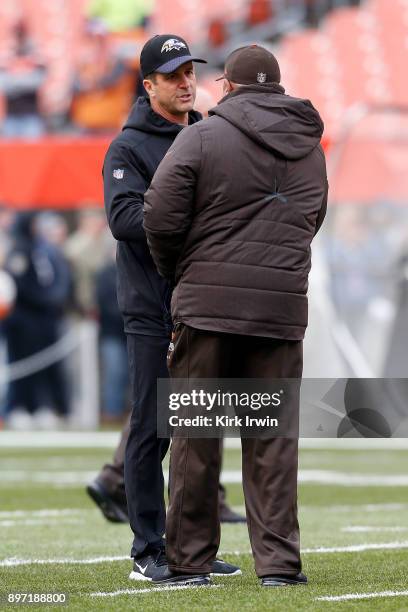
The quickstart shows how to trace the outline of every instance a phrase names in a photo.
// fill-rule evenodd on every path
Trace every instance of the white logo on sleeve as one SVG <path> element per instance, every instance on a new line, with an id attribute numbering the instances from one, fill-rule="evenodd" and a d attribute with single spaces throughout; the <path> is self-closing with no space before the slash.
<path id="1" fill-rule="evenodd" d="M 124 169 L 114 169 L 113 172 L 113 177 L 119 180 L 124 178 Z"/>
<path id="2" fill-rule="evenodd" d="M 163 47 L 162 45 L 161 53 L 165 52 L 164 51 L 168 52 L 174 50 L 175 50 L 179 51 L 183 49 L 187 49 L 186 45 L 181 41 L 173 38 L 171 38 L 164 42 Z"/>
<path id="3" fill-rule="evenodd" d="M 260 72 L 257 75 L 257 82 L 260 83 L 265 83 L 266 81 L 266 77 L 267 77 L 266 73 Z"/>

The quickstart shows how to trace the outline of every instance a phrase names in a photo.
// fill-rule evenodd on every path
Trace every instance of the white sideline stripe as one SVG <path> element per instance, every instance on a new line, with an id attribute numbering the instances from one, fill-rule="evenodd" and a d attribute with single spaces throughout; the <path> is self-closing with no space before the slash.
<path id="1" fill-rule="evenodd" d="M 130 561 L 130 557 L 126 554 L 121 556 L 115 556 L 97 557 L 85 559 L 73 559 L 67 558 L 55 559 L 22 559 L 12 558 L 0 560 L 0 567 L 10 567 L 26 565 L 40 565 L 55 564 L 60 565 L 64 564 L 75 565 L 87 565 L 128 560 Z"/>
<path id="2" fill-rule="evenodd" d="M 97 475 L 97 471 L 39 471 L 35 470 L 31 471 L 25 470 L 10 470 L 3 472 L 0 469 L 0 479 L 4 482 L 27 482 L 40 484 L 43 483 L 61 486 L 67 485 L 80 486 L 87 483 Z"/>
<path id="3" fill-rule="evenodd" d="M 0 435 L 0 448 L 19 448 L 23 447 L 30 448 L 95 448 L 112 449 L 116 447 L 120 438 L 120 432 L 54 431 L 51 436 L 49 432 L 24 432 L 2 431 Z M 304 438 L 299 441 L 300 449 L 318 450 L 408 450 L 408 438 L 373 438 L 369 439 L 361 438 Z M 224 443 L 226 448 L 237 449 L 241 447 L 240 439 L 226 438 Z"/>
<path id="4" fill-rule="evenodd" d="M 304 483 L 311 483 L 352 487 L 369 486 L 408 486 L 408 474 L 387 475 L 379 474 L 361 474 L 346 473 L 329 470 L 299 470 L 299 482 Z"/>
<path id="5" fill-rule="evenodd" d="M 74 509 L 70 509 L 66 508 L 64 509 L 52 509 L 30 510 L 32 511 L 24 510 L 4 511 L 0 511 L 0 518 L 12 518 L 35 517 L 58 517 L 76 515 L 82 515 L 90 510 Z"/>
<path id="6" fill-rule="evenodd" d="M 299 470 L 298 482 L 305 484 L 319 484 L 349 487 L 373 486 L 394 487 L 408 487 L 408 474 L 387 475 L 383 474 L 355 474 L 330 470 Z M 27 482 L 39 484 L 50 484 L 58 487 L 69 486 L 81 486 L 89 482 L 96 476 L 97 472 L 80 470 L 76 471 L 48 471 L 8 470 L 0 473 L 1 481 L 14 483 L 21 482 Z M 222 483 L 239 484 L 243 481 L 241 470 L 224 470 L 221 475 Z M 166 473 L 166 483 L 168 478 Z"/>
<path id="7" fill-rule="evenodd" d="M 383 504 L 378 504 L 352 505 L 336 505 L 325 507 L 325 510 L 332 512 L 351 512 L 355 511 L 362 512 L 360 511 L 369 512 L 394 511 L 408 510 L 408 504 L 400 503 L 395 503 Z M 303 509 L 316 511 L 317 510 L 321 510 L 321 507 L 315 506 L 304 506 Z"/>
<path id="8" fill-rule="evenodd" d="M 5 519 L 10 519 L 42 517 L 60 517 L 91 514 L 99 514 L 98 509 L 93 509 L 63 508 L 63 509 L 18 510 L 8 511 L 0 511 L 0 520 Z M 353 512 L 351 511 L 362 512 L 400 511 L 408 509 L 408 504 L 398 503 L 391 503 L 387 504 L 344 505 L 325 506 L 324 510 L 330 512 Z M 313 512 L 320 511 L 322 507 L 305 505 L 300 509 L 304 512 L 308 511 Z M 234 504 L 233 509 L 238 512 L 245 512 L 245 506 L 235 506 Z"/>
<path id="9" fill-rule="evenodd" d="M 122 595 L 147 594 L 147 593 L 167 591 L 181 590 L 202 588 L 207 589 L 220 588 L 224 586 L 220 584 L 211 584 L 207 585 L 203 585 L 199 586 L 189 585 L 167 586 L 149 588 L 141 589 L 127 589 L 119 590 L 112 592 L 95 592 L 90 594 L 91 597 L 114 597 Z"/>
<path id="10" fill-rule="evenodd" d="M 346 526 L 341 529 L 342 532 L 356 533 L 385 532 L 403 532 L 408 531 L 408 527 L 398 526 Z"/>
<path id="11" fill-rule="evenodd" d="M 10 567 L 26 565 L 67 564 L 72 565 L 87 565 L 111 562 L 130 560 L 130 556 L 115 556 L 97 557 L 85 559 L 58 558 L 50 559 L 25 559 L 11 558 L 0 560 L 0 567 Z M 361 552 L 369 550 L 403 549 L 408 548 L 408 541 L 394 542 L 370 544 L 364 544 L 329 548 L 323 547 L 303 549 L 301 554 L 321 554 L 357 552 Z M 234 551 L 222 550 L 219 555 L 229 555 L 233 556 L 251 554 L 251 550 L 236 550 Z"/>
<path id="12" fill-rule="evenodd" d="M 320 547 L 312 549 L 303 549 L 302 552 L 304 554 L 329 553 L 356 552 L 362 552 L 370 550 L 379 550 L 402 549 L 408 548 L 408 541 L 380 543 L 374 543 L 353 545 L 337 547 Z"/>
<path id="13" fill-rule="evenodd" d="M 382 591 L 384 592 L 360 593 L 355 593 L 347 594 L 339 596 L 324 596 L 315 598 L 316 601 L 342 601 L 353 600 L 366 599 L 387 597 L 391 597 L 408 596 L 408 591 Z"/>
<path id="14" fill-rule="evenodd" d="M 14 520 L 10 519 L 4 520 L 0 520 L 0 528 L 8 528 L 16 526 L 22 527 L 23 526 L 42 526 L 46 525 L 48 526 L 66 524 L 80 524 L 84 522 L 84 520 L 77 519 L 73 518 L 55 519 L 45 518 L 40 518 L 36 519 L 18 519 Z"/>
<path id="15" fill-rule="evenodd" d="M 21 432 L 5 431 L 0 433 L 0 449 L 5 448 L 17 448 L 21 447 L 34 448 L 54 448 L 58 449 L 63 448 L 115 448 L 119 442 L 121 432 L 87 432 L 83 431 L 79 432 L 62 431 L 48 432 Z"/>

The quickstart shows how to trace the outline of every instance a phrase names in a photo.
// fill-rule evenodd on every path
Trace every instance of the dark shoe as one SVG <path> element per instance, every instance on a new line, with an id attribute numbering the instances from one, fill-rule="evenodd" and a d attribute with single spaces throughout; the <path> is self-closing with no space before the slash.
<path id="1" fill-rule="evenodd" d="M 98 479 L 96 479 L 87 486 L 86 489 L 87 493 L 100 509 L 107 520 L 116 523 L 128 523 L 129 521 L 126 502 L 117 498 L 108 492 Z"/>
<path id="2" fill-rule="evenodd" d="M 215 577 L 219 576 L 226 577 L 242 575 L 241 569 L 237 566 L 226 562 L 220 559 L 215 559 L 212 566 L 211 576 L 215 576 Z"/>
<path id="3" fill-rule="evenodd" d="M 163 568 L 167 568 L 167 563 L 164 551 L 158 551 L 157 553 L 134 559 L 133 569 L 129 576 L 129 579 L 141 581 L 152 581 L 157 576 L 161 576 L 163 572 Z"/>
<path id="4" fill-rule="evenodd" d="M 235 512 L 226 504 L 222 504 L 219 509 L 220 521 L 222 523 L 246 523 L 246 517 L 239 514 Z"/>
<path id="5" fill-rule="evenodd" d="M 177 586 L 183 585 L 188 586 L 204 586 L 210 584 L 210 576 L 207 574 L 200 574 L 192 575 L 178 572 L 174 572 L 169 569 L 167 565 L 165 565 L 158 568 L 152 580 L 152 583 L 157 584 L 167 584 Z"/>
<path id="6" fill-rule="evenodd" d="M 305 585 L 308 581 L 306 576 L 302 573 L 299 573 L 295 575 L 275 575 L 265 576 L 261 578 L 261 585 L 267 587 L 277 587 L 289 585 Z"/>

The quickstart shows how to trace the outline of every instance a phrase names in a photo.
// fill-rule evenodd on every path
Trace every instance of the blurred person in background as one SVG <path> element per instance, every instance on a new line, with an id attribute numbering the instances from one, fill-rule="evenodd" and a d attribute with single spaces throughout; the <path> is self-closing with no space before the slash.
<path id="1" fill-rule="evenodd" d="M 368 316 L 370 303 L 382 294 L 381 285 L 383 281 L 384 266 L 388 265 L 387 252 L 384 233 L 373 232 L 366 217 L 366 213 L 355 206 L 345 206 L 338 211 L 332 239 L 327 245 L 327 254 L 330 267 L 330 283 L 332 298 L 339 315 L 345 322 L 356 339 L 361 341 L 366 327 L 369 323 Z"/>
<path id="2" fill-rule="evenodd" d="M 92 18 L 97 18 L 103 21 L 108 29 L 114 32 L 120 32 L 139 27 L 145 27 L 147 20 L 153 9 L 154 5 L 154 0 L 90 0 L 87 7 L 87 15 Z"/>
<path id="3" fill-rule="evenodd" d="M 94 318 L 96 314 L 95 287 L 95 276 L 105 263 L 105 253 L 99 246 L 107 231 L 106 217 L 102 209 L 96 208 L 85 208 L 79 212 L 77 229 L 67 237 L 64 248 L 64 253 L 71 266 L 73 276 L 74 292 L 74 301 L 76 309 L 82 316 Z"/>
<path id="4" fill-rule="evenodd" d="M 176 137 L 186 125 L 200 121 L 201 115 L 193 110 L 196 86 L 193 61 L 205 62 L 191 55 L 187 42 L 175 35 L 168 34 L 153 37 L 143 47 L 140 58 L 141 70 L 147 95 L 138 99 L 122 131 L 109 147 L 104 164 L 105 205 L 110 228 L 118 244 L 117 253 L 118 275 L 118 301 L 124 320 L 127 341 L 132 392 L 132 411 L 129 434 L 125 454 L 125 480 L 127 507 L 134 538 L 131 554 L 135 562 L 129 578 L 136 580 L 150 580 L 165 561 L 164 547 L 165 507 L 162 463 L 169 446 L 169 439 L 157 439 L 157 401 L 156 392 L 157 378 L 168 378 L 166 359 L 172 332 L 170 309 L 171 286 L 158 275 L 148 249 L 142 223 L 144 196 L 157 167 Z M 88 491 L 102 509 L 106 493 L 98 479 L 88 487 Z M 235 575 L 240 569 L 216 559 L 212 571 L 226 575 Z"/>
<path id="5" fill-rule="evenodd" d="M 123 320 L 118 306 L 116 290 L 117 279 L 116 264 L 116 242 L 110 238 L 107 242 L 107 261 L 97 273 L 95 281 L 96 298 L 99 322 L 99 342 L 102 377 L 102 422 L 108 424 L 122 424 L 126 413 L 129 388 L 129 381 L 126 339 L 123 329 Z"/>
<path id="6" fill-rule="evenodd" d="M 83 132 L 98 132 L 120 128 L 128 113 L 131 106 L 135 84 L 136 74 L 125 62 L 118 58 L 111 44 L 106 27 L 99 21 L 89 21 L 86 26 L 85 35 L 81 45 L 80 56 L 73 84 L 73 96 L 70 113 L 72 123 Z"/>
<path id="7" fill-rule="evenodd" d="M 6 342 L 4 336 L 2 322 L 10 313 L 14 305 L 16 294 L 16 288 L 14 280 L 4 269 L 7 254 L 10 248 L 11 242 L 10 230 L 14 222 L 15 216 L 14 212 L 6 208 L 0 207 L 0 367 L 6 366 L 7 362 Z M 2 426 L 5 409 L 5 399 L 7 388 L 7 383 L 2 377 L 0 385 L 0 429 Z"/>
<path id="8" fill-rule="evenodd" d="M 6 104 L 6 115 L 1 129 L 4 137 L 17 138 L 37 138 L 43 135 L 45 131 L 45 125 L 40 108 L 39 91 L 46 78 L 46 69 L 37 56 L 24 21 L 20 21 L 15 27 L 15 41 L 16 47 L 14 56 L 9 64 L 0 67 L 0 93 L 4 95 Z"/>
<path id="9" fill-rule="evenodd" d="M 3 330 L 7 345 L 8 362 L 12 364 L 31 357 L 56 344 L 60 336 L 65 307 L 69 297 L 71 286 L 71 278 L 68 265 L 61 253 L 56 247 L 44 239 L 36 226 L 37 215 L 33 213 L 19 213 L 16 218 L 12 231 L 12 243 L 5 262 L 5 269 L 14 279 L 17 289 L 17 294 L 14 308 L 3 324 Z M 6 411 L 9 427 L 26 428 L 33 424 L 32 417 L 36 426 L 51 429 L 57 426 L 68 416 L 69 408 L 67 386 L 63 371 L 57 364 L 41 366 L 41 355 L 37 361 L 30 362 L 27 367 L 28 373 L 9 382 Z"/>

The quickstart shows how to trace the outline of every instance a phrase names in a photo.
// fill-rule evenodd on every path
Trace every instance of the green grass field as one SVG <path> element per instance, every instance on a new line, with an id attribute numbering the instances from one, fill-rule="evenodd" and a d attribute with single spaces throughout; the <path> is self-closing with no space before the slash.
<path id="1" fill-rule="evenodd" d="M 408 610 L 408 493 L 404 478 L 408 473 L 408 451 L 348 450 L 302 450 L 300 460 L 301 478 L 299 501 L 304 569 L 310 580 L 309 586 L 262 589 L 254 573 L 246 526 L 223 526 L 220 555 L 241 566 L 244 576 L 227 579 L 213 579 L 214 587 L 162 590 L 127 580 L 132 563 L 127 558 L 131 538 L 128 526 L 108 524 L 85 494 L 83 485 L 112 454 L 109 449 L 52 449 L 0 448 L 0 592 L 4 595 L 9 592 L 65 592 L 69 594 L 68 610 L 141 610 L 146 611 L 237 610 L 297 610 Z M 227 477 L 241 468 L 239 450 L 226 450 L 224 465 Z M 241 484 L 227 484 L 229 501 L 238 509 L 244 510 Z M 383 593 L 389 591 L 394 594 L 342 601 L 326 601 L 318 598 L 346 595 Z M 56 606 L 41 605 L 42 609 L 56 610 Z"/>

